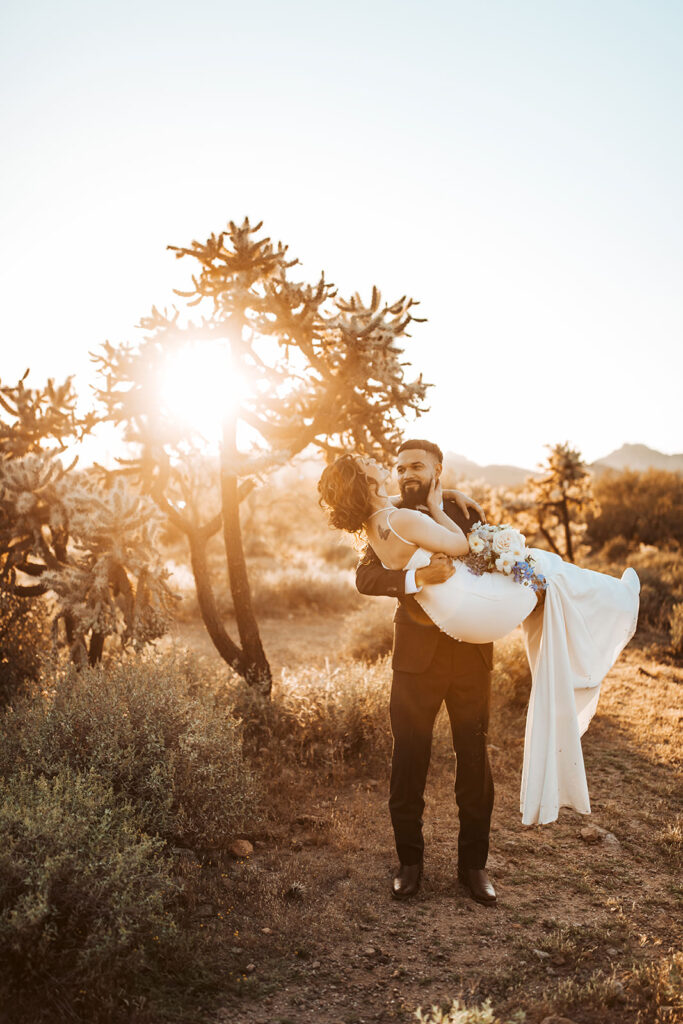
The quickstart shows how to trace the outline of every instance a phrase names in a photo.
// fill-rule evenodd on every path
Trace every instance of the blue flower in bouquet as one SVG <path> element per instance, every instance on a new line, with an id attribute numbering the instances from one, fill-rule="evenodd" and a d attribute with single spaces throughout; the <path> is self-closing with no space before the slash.
<path id="1" fill-rule="evenodd" d="M 534 571 L 534 561 L 526 544 L 525 537 L 510 524 L 491 525 L 478 522 L 474 524 L 468 535 L 469 553 L 462 560 L 468 567 L 469 572 L 475 575 L 481 575 L 486 572 L 498 572 L 510 576 L 524 587 L 531 587 L 536 591 L 546 588 L 545 578 Z"/>

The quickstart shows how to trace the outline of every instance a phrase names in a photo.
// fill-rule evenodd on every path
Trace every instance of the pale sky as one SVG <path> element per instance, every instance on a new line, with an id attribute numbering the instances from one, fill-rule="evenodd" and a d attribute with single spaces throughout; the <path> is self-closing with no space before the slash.
<path id="1" fill-rule="evenodd" d="M 90 2 L 5 0 L 0 17 L 0 141 L 0 287 L 4 330 L 0 378 L 10 384 L 30 365 L 34 382 L 75 372 L 84 383 L 90 374 L 87 352 L 105 341 L 132 340 L 139 316 L 173 301 L 172 288 L 184 285 L 190 265 L 176 261 L 165 245 L 189 243 L 248 215 L 289 246 L 311 280 L 322 270 L 345 293 L 378 285 L 387 299 L 412 294 L 429 323 L 416 325 L 404 357 L 437 386 L 430 392 L 431 414 L 406 429 L 480 462 L 510 462 L 532 468 L 544 455 L 544 443 L 570 440 L 590 461 L 625 443 L 642 442 L 666 452 L 683 451 L 680 386 L 683 379 L 683 3 L 618 0 L 434 2 L 232 2 L 228 0 Z"/>

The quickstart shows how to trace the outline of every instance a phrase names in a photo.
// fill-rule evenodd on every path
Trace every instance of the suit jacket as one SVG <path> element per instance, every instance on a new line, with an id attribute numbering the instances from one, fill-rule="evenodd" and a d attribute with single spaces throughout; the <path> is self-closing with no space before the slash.
<path id="1" fill-rule="evenodd" d="M 412 595 L 405 595 L 406 570 L 391 570 L 384 567 L 374 550 L 368 545 L 356 569 L 356 586 L 360 593 L 373 596 L 395 596 L 398 600 L 394 621 L 394 643 L 392 657 L 392 666 L 395 671 L 418 673 L 425 671 L 432 660 L 441 631 L 426 614 Z M 482 669 L 482 662 L 487 671 L 492 668 L 493 654 L 493 644 L 478 645 L 452 640 L 456 648 L 456 672 L 463 673 Z M 476 520 L 464 516 L 454 501 L 444 501 L 444 512 L 467 534 Z"/>

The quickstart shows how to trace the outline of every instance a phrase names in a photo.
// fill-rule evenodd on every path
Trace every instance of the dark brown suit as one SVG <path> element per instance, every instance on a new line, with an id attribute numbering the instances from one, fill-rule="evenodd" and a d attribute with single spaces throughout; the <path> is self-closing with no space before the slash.
<path id="1" fill-rule="evenodd" d="M 390 706 L 393 747 L 389 805 L 399 860 L 407 865 L 423 859 L 422 814 L 424 810 L 424 789 L 430 760 L 433 725 L 442 702 L 446 703 L 457 760 L 455 792 L 459 813 L 458 863 L 463 868 L 482 868 L 486 865 L 494 790 L 487 748 L 493 644 L 475 645 L 453 640 L 435 626 L 412 595 L 405 595 L 405 570 L 386 570 L 372 548 L 368 547 L 356 570 L 356 585 L 361 594 L 397 597 L 398 603 L 394 619 L 393 676 Z M 443 509 L 466 533 L 475 520 L 467 521 L 455 503 L 446 501 Z"/>

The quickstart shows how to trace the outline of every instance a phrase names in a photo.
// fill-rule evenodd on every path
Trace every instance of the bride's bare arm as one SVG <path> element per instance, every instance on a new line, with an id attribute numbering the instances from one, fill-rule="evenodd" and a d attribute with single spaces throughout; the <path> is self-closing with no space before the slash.
<path id="1" fill-rule="evenodd" d="M 442 512 L 439 517 L 443 522 L 438 522 L 419 512 L 408 509 L 398 509 L 392 516 L 392 526 L 402 538 L 429 551 L 443 553 L 452 557 L 461 557 L 469 552 L 469 544 L 462 530 Z"/>

